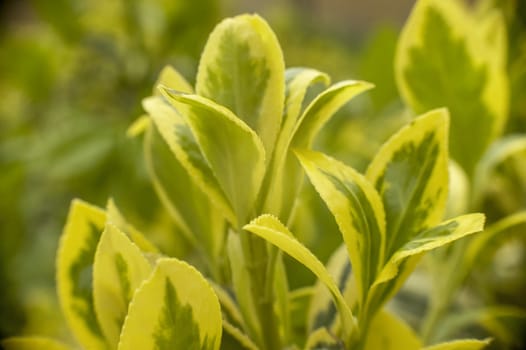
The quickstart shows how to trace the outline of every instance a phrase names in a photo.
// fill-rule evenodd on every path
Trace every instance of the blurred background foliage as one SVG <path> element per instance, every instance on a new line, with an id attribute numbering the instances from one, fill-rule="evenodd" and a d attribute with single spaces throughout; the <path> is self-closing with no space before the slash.
<path id="1" fill-rule="evenodd" d="M 383 141 L 413 116 L 402 103 L 395 83 L 393 62 L 399 32 L 414 2 L 410 0 L 330 1 L 306 0 L 271 1 L 213 0 L 113 0 L 16 0 L 0 2 L 0 96 L 0 231 L 1 235 L 0 256 L 0 337 L 23 334 L 64 336 L 54 292 L 54 254 L 70 201 L 78 197 L 103 207 L 112 196 L 127 218 L 172 256 L 189 255 L 188 246 L 159 204 L 144 168 L 141 140 L 126 137 L 126 129 L 142 112 L 141 99 L 149 94 L 160 70 L 167 64 L 174 65 L 190 82 L 194 79 L 199 56 L 208 34 L 221 18 L 244 12 L 258 12 L 269 21 L 282 46 L 287 66 L 307 66 L 329 73 L 333 80 L 358 79 L 373 82 L 377 88 L 343 109 L 325 128 L 316 147 L 363 171 Z M 511 81 L 510 114 L 505 134 L 526 133 L 526 2 L 519 0 L 481 0 L 485 6 L 500 8 L 505 15 L 508 31 L 508 69 Z M 526 151 L 509 158 L 496 168 L 495 181 L 485 193 L 480 205 L 492 222 L 526 207 Z M 298 213 L 292 229 L 325 262 L 340 241 L 334 220 L 311 187 L 306 187 L 300 200 L 305 204 Z M 474 283 L 479 283 L 487 298 L 495 298 L 526 307 L 523 296 L 526 291 L 526 254 L 523 250 L 513 265 L 515 273 L 504 278 L 496 272 L 500 265 L 492 259 L 477 270 Z M 293 270 L 291 288 L 313 283 L 313 276 L 289 260 L 288 268 Z M 526 247 L 523 230 L 513 239 L 523 242 L 512 247 Z M 413 307 L 423 307 L 416 300 Z"/>

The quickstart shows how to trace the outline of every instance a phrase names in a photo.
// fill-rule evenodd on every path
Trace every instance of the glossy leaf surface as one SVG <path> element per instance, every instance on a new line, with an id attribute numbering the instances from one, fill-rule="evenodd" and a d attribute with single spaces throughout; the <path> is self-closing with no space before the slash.
<path id="1" fill-rule="evenodd" d="M 111 223 L 106 226 L 100 238 L 95 255 L 93 269 L 93 289 L 94 305 L 98 320 L 109 344 L 112 349 L 117 347 L 122 326 L 128 310 L 128 306 L 135 291 L 151 273 L 152 267 L 138 247 L 121 231 Z"/>
<path id="2" fill-rule="evenodd" d="M 176 101 L 176 107 L 189 125 L 217 180 L 233 208 L 239 223 L 243 223 L 247 218 L 249 213 L 253 207 L 262 182 L 265 170 L 265 151 L 259 138 L 254 131 L 238 118 L 228 109 L 197 95 L 180 94 L 164 90 L 165 96 L 171 100 Z"/>
<path id="3" fill-rule="evenodd" d="M 364 301 L 366 292 L 372 284 L 384 260 L 385 250 L 385 217 L 382 200 L 372 185 L 360 174 L 353 169 L 327 156 L 317 152 L 301 150 L 296 152 L 301 163 L 312 183 L 329 208 L 335 218 L 341 232 L 350 257 L 361 303 Z"/>
<path id="4" fill-rule="evenodd" d="M 272 30 L 262 18 L 256 15 L 242 15 L 222 21 L 211 34 L 203 51 L 198 70 L 196 86 L 196 93 L 217 103 L 229 109 L 257 133 L 263 142 L 267 153 L 271 155 L 282 118 L 284 98 L 284 63 L 280 46 Z"/>
<path id="5" fill-rule="evenodd" d="M 190 177 L 222 212 L 225 217 L 231 222 L 235 222 L 236 220 L 234 213 L 221 187 L 212 170 L 208 161 L 203 154 L 190 128 L 182 116 L 172 107 L 168 104 L 160 97 L 151 97 L 143 100 L 143 106 L 152 119 L 157 129 L 181 165 L 188 173 Z"/>
<path id="6" fill-rule="evenodd" d="M 448 189 L 448 150 L 447 145 L 448 115 L 445 110 L 439 109 L 428 113 L 416 119 L 393 136 L 383 145 L 369 166 L 366 174 L 367 178 L 381 195 L 385 211 L 386 225 L 386 257 L 388 258 L 416 234 L 439 223 L 444 213 Z"/>

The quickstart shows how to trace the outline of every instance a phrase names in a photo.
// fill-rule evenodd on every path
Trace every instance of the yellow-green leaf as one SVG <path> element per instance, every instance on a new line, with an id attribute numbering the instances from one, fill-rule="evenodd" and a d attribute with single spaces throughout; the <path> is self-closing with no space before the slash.
<path id="1" fill-rule="evenodd" d="M 485 218 L 483 214 L 469 214 L 457 217 L 453 219 L 446 221 L 439 225 L 424 231 L 419 234 L 401 248 L 395 252 L 384 267 L 375 284 L 381 284 L 395 277 L 398 273 L 398 268 L 406 259 L 443 246 L 474 233 L 479 232 L 483 230 L 484 222 Z"/>
<path id="2" fill-rule="evenodd" d="M 502 14 L 497 11 L 488 12 L 485 16 L 477 16 L 464 7 L 462 1 L 450 0 L 418 0 L 400 36 L 395 59 L 395 70 L 397 83 L 402 96 L 415 112 L 422 113 L 431 109 L 446 106 L 451 112 L 451 153 L 454 159 L 461 164 L 470 177 L 477 162 L 489 144 L 501 133 L 507 119 L 509 93 L 506 58 L 507 50 L 505 23 Z"/>
<path id="3" fill-rule="evenodd" d="M 380 311 L 375 317 L 371 323 L 365 343 L 364 350 L 419 350 L 422 345 L 420 340 L 412 329 L 405 323 L 393 315 L 385 311 Z"/>
<path id="4" fill-rule="evenodd" d="M 439 223 L 444 213 L 448 192 L 448 150 L 447 146 L 448 114 L 446 110 L 438 109 L 419 117 L 403 128 L 384 144 L 370 164 L 366 174 L 367 178 L 381 195 L 385 211 L 386 223 L 386 259 L 420 232 Z"/>
<path id="5" fill-rule="evenodd" d="M 423 350 L 478 350 L 483 349 L 490 344 L 490 340 L 481 340 L 470 339 L 466 340 L 460 340 L 443 343 L 423 348 Z"/>
<path id="6" fill-rule="evenodd" d="M 305 96 L 309 87 L 318 82 L 328 84 L 330 79 L 327 75 L 314 69 L 302 68 L 288 68 L 285 73 L 285 102 L 282 125 L 279 134 L 271 166 L 272 169 L 270 174 L 271 178 L 268 182 L 268 192 L 266 200 L 264 212 L 279 215 L 282 209 L 283 201 L 289 201 L 290 188 L 292 187 L 295 192 L 297 186 L 292 186 L 291 172 L 287 171 L 287 176 L 284 176 L 285 168 L 285 162 L 288 158 L 290 154 L 289 149 L 293 132 L 297 122 Z M 294 170 L 298 166 L 295 164 Z"/>
<path id="7" fill-rule="evenodd" d="M 220 255 L 222 253 L 225 239 L 225 221 L 221 212 L 190 176 L 190 174 L 173 154 L 155 127 L 151 127 L 147 132 L 144 142 L 144 150 L 147 168 L 155 190 L 161 201 L 184 235 L 204 256 L 209 264 L 209 269 L 215 276 L 218 272 Z"/>
<path id="8" fill-rule="evenodd" d="M 190 128 L 178 112 L 160 97 L 151 97 L 143 100 L 144 109 L 148 112 L 159 132 L 181 165 L 188 173 L 190 177 L 218 208 L 220 208 L 222 213 L 231 223 L 235 223 L 236 219 L 231 207 L 207 160 L 203 154 Z"/>
<path id="9" fill-rule="evenodd" d="M 81 345 L 86 348 L 95 350 L 108 348 L 96 316 L 92 291 L 92 269 L 95 253 L 99 239 L 104 229 L 106 218 L 104 211 L 79 200 L 74 200 L 71 205 L 66 224 L 60 242 L 57 254 L 57 288 L 59 300 L 66 320 L 73 333 Z"/>
<path id="10" fill-rule="evenodd" d="M 281 49 L 273 31 L 263 19 L 256 15 L 243 15 L 226 19 L 219 24 L 211 34 L 203 51 L 200 62 L 196 82 L 196 93 L 209 99 L 227 108 L 240 118 L 259 135 L 265 147 L 267 154 L 271 155 L 281 122 L 284 99 L 284 63 Z"/>
<path id="11" fill-rule="evenodd" d="M 217 298 L 212 289 L 201 274 L 194 268 L 186 263 L 172 258 L 164 258 L 159 260 L 151 276 L 136 292 L 132 300 L 122 331 L 118 350 L 139 349 L 148 350 L 186 350 L 190 349 L 209 350 L 215 350 L 219 349 L 222 331 L 220 306 Z"/>
<path id="12" fill-rule="evenodd" d="M 95 309 L 99 323 L 111 349 L 115 349 L 118 343 L 121 330 L 131 300 L 135 291 L 151 273 L 152 267 L 138 247 L 121 231 L 111 223 L 108 223 L 100 239 L 95 255 L 93 269 L 93 293 Z"/>
<path id="13" fill-rule="evenodd" d="M 366 178 L 351 168 L 327 156 L 317 152 L 303 150 L 296 153 L 310 180 L 329 208 L 335 218 L 346 245 L 353 268 L 353 272 L 356 281 L 359 298 L 358 302 L 363 303 L 368 289 L 372 284 L 381 268 L 384 260 L 386 239 L 385 234 L 385 216 L 381 198 L 372 185 Z"/>
<path id="14" fill-rule="evenodd" d="M 263 215 L 253 220 L 250 224 L 244 226 L 244 229 L 257 235 L 279 248 L 304 265 L 320 279 L 330 291 L 333 297 L 340 316 L 343 335 L 343 340 L 348 341 L 352 336 L 356 329 L 356 322 L 349 307 L 346 303 L 342 295 L 333 279 L 323 265 L 308 249 L 295 239 L 288 229 L 274 217 L 270 215 Z"/>
<path id="15" fill-rule="evenodd" d="M 259 138 L 254 131 L 228 109 L 200 96 L 177 93 L 169 90 L 163 90 L 164 95 L 172 102 L 190 126 L 195 137 L 217 180 L 235 212 L 239 225 L 248 220 L 248 215 L 252 209 L 261 185 L 265 171 L 265 151 Z"/>
<path id="16" fill-rule="evenodd" d="M 293 133 L 292 147 L 303 148 L 309 148 L 314 138 L 321 128 L 330 118 L 337 111 L 347 102 L 358 95 L 374 87 L 374 85 L 370 83 L 362 81 L 342 81 L 331 86 L 314 99 L 305 110 L 297 122 L 296 127 Z"/>
<path id="17" fill-rule="evenodd" d="M 41 337 L 35 337 L 14 337 L 5 339 L 0 342 L 2 349 L 7 350 L 72 350 L 73 348 L 62 343 L 58 341 L 52 339 Z"/>

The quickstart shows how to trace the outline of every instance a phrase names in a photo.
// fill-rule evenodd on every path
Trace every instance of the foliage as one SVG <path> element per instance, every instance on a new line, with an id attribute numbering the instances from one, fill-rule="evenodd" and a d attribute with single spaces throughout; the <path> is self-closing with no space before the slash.
<path id="1" fill-rule="evenodd" d="M 366 81 L 346 80 L 331 85 L 328 74 L 306 67 L 285 68 L 281 46 L 267 22 L 257 15 L 241 15 L 223 20 L 212 32 L 201 55 L 194 86 L 170 65 L 162 70 L 152 95 L 142 100 L 145 113 L 127 131 L 132 137 L 142 135 L 145 163 L 153 188 L 180 235 L 190 246 L 186 261 L 171 256 L 170 245 L 160 240 L 153 244 L 127 221 L 111 199 L 104 210 L 78 200 L 73 200 L 57 254 L 57 289 L 62 311 L 77 344 L 87 349 L 306 349 L 483 349 L 491 340 L 473 340 L 489 335 L 497 339 L 492 345 L 520 346 L 520 322 L 526 320 L 525 309 L 513 298 L 525 276 L 503 274 L 498 264 L 503 251 L 520 257 L 525 221 L 522 199 L 525 142 L 522 135 L 503 135 L 510 112 L 515 107 L 507 69 L 506 21 L 489 0 L 470 10 L 454 0 L 418 0 L 396 46 L 394 75 L 402 97 L 412 111 L 391 113 L 393 129 L 404 113 L 412 119 L 368 154 L 367 166 L 354 168 L 313 148 L 315 139 L 334 114 L 351 100 L 374 87 Z M 304 241 L 302 230 L 330 216 L 341 243 L 325 265 Z M 398 316 L 414 312 L 416 303 L 401 311 L 398 296 L 411 291 L 411 280 L 422 273 L 432 281 L 428 307 L 411 323 Z M 74 348 L 73 342 L 37 337 L 9 338 L 2 343 L 7 349 L 40 348 Z M 297 266 L 314 274 L 315 285 L 296 289 L 292 283 Z M 305 200 L 306 196 L 319 197 L 328 211 Z M 458 332 L 478 323 L 486 332 Z M 390 97 L 386 89 L 373 103 L 384 104 Z M 488 286 L 503 281 L 508 290 Z M 489 226 L 484 230 L 485 214 L 469 212 L 487 212 Z M 71 29 L 67 20 L 56 25 Z M 452 71 L 459 82 L 447 80 Z M 487 206 L 498 197 L 494 210 Z M 462 300 L 462 288 L 470 300 Z"/>

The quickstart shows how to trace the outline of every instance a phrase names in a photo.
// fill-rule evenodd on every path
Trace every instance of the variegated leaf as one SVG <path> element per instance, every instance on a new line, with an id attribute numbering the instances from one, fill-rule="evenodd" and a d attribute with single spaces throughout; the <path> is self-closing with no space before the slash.
<path id="1" fill-rule="evenodd" d="M 172 91 L 163 90 L 164 96 L 170 100 L 182 115 L 188 124 L 222 189 L 231 204 L 239 224 L 245 223 L 254 206 L 265 171 L 265 151 L 261 141 L 254 131 L 228 109 L 200 96 L 177 93 Z"/>
<path id="2" fill-rule="evenodd" d="M 348 251 L 357 285 L 358 301 L 361 305 L 365 300 L 367 291 L 374 281 L 381 268 L 385 258 L 386 235 L 385 230 L 385 216 L 381 198 L 372 185 L 360 174 L 351 168 L 327 156 L 317 152 L 303 150 L 296 153 L 310 180 L 329 208 L 335 218 Z"/>
<path id="3" fill-rule="evenodd" d="M 190 176 L 188 172 L 173 154 L 168 146 L 164 141 L 156 128 L 151 127 L 147 132 L 144 142 L 144 150 L 147 168 L 155 190 L 164 206 L 175 221 L 182 232 L 195 248 L 202 252 L 209 264 L 209 269 L 216 277 L 220 266 L 218 261 L 223 250 L 225 239 L 225 221 L 220 211 Z"/>
<path id="4" fill-rule="evenodd" d="M 121 231 L 113 223 L 108 223 L 99 241 L 94 259 L 93 272 L 93 293 L 95 309 L 99 323 L 111 349 L 116 350 L 122 326 L 128 310 L 128 306 L 135 291 L 151 273 L 152 267 L 139 248 Z"/>
<path id="5" fill-rule="evenodd" d="M 448 154 L 447 143 L 448 115 L 446 110 L 438 109 L 419 117 L 403 128 L 384 144 L 370 164 L 366 174 L 367 178 L 381 195 L 385 211 L 386 225 L 386 258 L 391 257 L 393 253 L 408 242 L 418 233 L 439 223 L 444 213 L 448 190 Z"/>
<path id="6" fill-rule="evenodd" d="M 485 218 L 483 214 L 467 214 L 444 222 L 436 226 L 422 232 L 409 241 L 401 248 L 395 252 L 386 264 L 375 282 L 375 286 L 384 283 L 394 278 L 399 272 L 399 268 L 407 259 L 448 244 L 474 233 L 482 231 Z M 397 291 L 391 290 L 390 294 Z"/>
<path id="7" fill-rule="evenodd" d="M 283 148 L 286 153 L 282 164 L 278 170 L 280 174 L 286 174 L 286 183 L 282 185 L 282 188 L 276 188 L 282 192 L 282 203 L 280 212 L 280 216 L 288 220 L 298 194 L 299 189 L 302 183 L 303 175 L 302 171 L 290 149 L 303 148 L 309 149 L 315 137 L 327 121 L 346 103 L 358 95 L 372 88 L 372 84 L 361 81 L 342 81 L 331 86 L 320 94 L 312 101 L 310 102 L 297 121 L 291 136 Z"/>
<path id="8" fill-rule="evenodd" d="M 7 350 L 72 350 L 73 348 L 67 345 L 55 340 L 47 338 L 41 337 L 35 337 L 15 337 L 4 339 L 0 342 L 2 349 Z"/>
<path id="9" fill-rule="evenodd" d="M 412 329 L 404 322 L 393 315 L 385 311 L 380 311 L 372 321 L 367 333 L 367 338 L 365 342 L 364 350 L 419 350 L 422 345 L 420 340 Z"/>
<path id="10" fill-rule="evenodd" d="M 323 73 L 313 69 L 303 68 L 288 68 L 285 73 L 285 104 L 282 125 L 279 134 L 269 174 L 271 177 L 267 182 L 268 188 L 265 190 L 268 192 L 264 209 L 264 212 L 279 215 L 281 212 L 283 200 L 287 198 L 289 192 L 287 190 L 291 183 L 290 172 L 284 177 L 284 170 L 285 162 L 289 155 L 289 148 L 293 132 L 301 112 L 301 108 L 306 94 L 309 87 L 318 82 L 328 84 L 330 80 L 329 76 Z"/>
<path id="11" fill-rule="evenodd" d="M 122 331 L 118 348 L 120 350 L 136 349 L 153 350 L 187 350 L 191 349 L 208 350 L 219 350 L 222 332 L 220 306 L 217 298 L 212 289 L 201 274 L 194 268 L 186 263 L 172 258 L 164 258 L 159 260 L 151 276 L 136 292 L 132 300 Z"/>
<path id="12" fill-rule="evenodd" d="M 95 350 L 102 349 L 109 349 L 96 316 L 92 290 L 92 270 L 96 248 L 105 225 L 106 217 L 104 211 L 79 200 L 74 200 L 71 205 L 66 224 L 60 242 L 57 254 L 57 288 L 59 300 L 65 317 L 74 335 L 83 347 Z"/>
<path id="13" fill-rule="evenodd" d="M 151 97 L 143 100 L 143 106 L 153 120 L 158 132 L 159 132 L 183 168 L 187 171 L 189 176 L 219 209 L 223 215 L 232 223 L 237 222 L 234 213 L 221 187 L 212 170 L 208 161 L 203 154 L 190 128 L 181 115 L 160 97 Z"/>
<path id="14" fill-rule="evenodd" d="M 244 226 L 244 229 L 253 233 L 276 246 L 308 268 L 311 271 L 321 280 L 330 291 L 333 297 L 340 316 L 343 338 L 347 342 L 355 335 L 356 327 L 356 322 L 349 307 L 346 303 L 342 295 L 333 279 L 322 264 L 308 249 L 295 239 L 290 231 L 274 217 L 270 215 L 263 215 L 253 220 L 250 224 Z"/>
<path id="15" fill-rule="evenodd" d="M 321 128 L 332 116 L 336 112 L 347 102 L 358 95 L 374 87 L 374 85 L 370 83 L 362 81 L 343 81 L 333 85 L 317 96 L 309 105 L 305 110 L 297 122 L 293 135 L 291 145 L 296 148 L 309 148 L 314 138 Z"/>
<path id="16" fill-rule="evenodd" d="M 272 30 L 262 18 L 256 15 L 241 15 L 221 22 L 211 34 L 203 51 L 199 65 L 196 83 L 196 93 L 227 108 L 240 118 L 260 136 L 267 154 L 271 155 L 281 122 L 284 99 L 284 62 L 280 46 Z"/>
<path id="17" fill-rule="evenodd" d="M 423 348 L 423 350 L 478 350 L 486 348 L 486 346 L 490 344 L 490 340 L 480 340 L 471 339 L 467 340 L 460 340 L 448 342 L 430 346 Z"/>
<path id="18" fill-rule="evenodd" d="M 502 14 L 497 11 L 491 11 L 485 16 L 476 16 L 463 7 L 462 1 L 446 0 L 420 0 L 416 4 L 401 34 L 396 52 L 395 67 L 396 78 L 402 97 L 418 114 L 431 109 L 446 106 L 451 110 L 451 153 L 454 159 L 461 164 L 470 177 L 477 162 L 487 147 L 501 132 L 505 124 L 508 112 L 509 87 L 506 65 L 507 48 L 505 23 Z"/>

